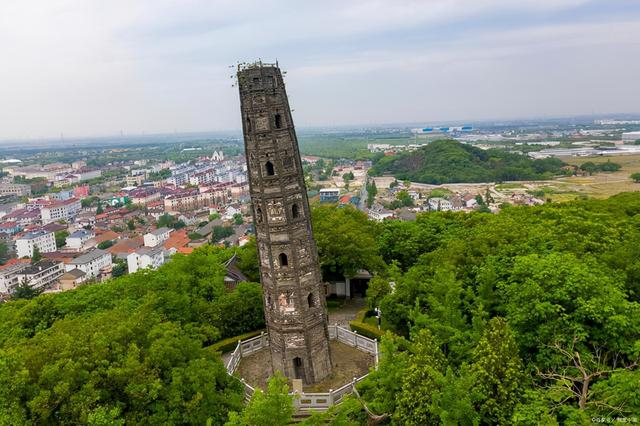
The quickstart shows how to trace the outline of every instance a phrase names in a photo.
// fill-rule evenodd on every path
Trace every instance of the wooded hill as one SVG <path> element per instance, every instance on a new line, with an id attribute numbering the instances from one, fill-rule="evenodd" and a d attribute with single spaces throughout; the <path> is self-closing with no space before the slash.
<path id="1" fill-rule="evenodd" d="M 373 175 L 390 174 L 401 180 L 432 184 L 453 183 L 495 182 L 519 180 L 541 180 L 551 178 L 562 173 L 561 167 L 567 164 L 556 158 L 539 159 L 535 160 L 523 155 L 510 153 L 500 149 L 483 150 L 475 147 L 450 140 L 440 140 L 431 143 L 415 151 L 384 157 L 379 160 L 369 172 Z"/>

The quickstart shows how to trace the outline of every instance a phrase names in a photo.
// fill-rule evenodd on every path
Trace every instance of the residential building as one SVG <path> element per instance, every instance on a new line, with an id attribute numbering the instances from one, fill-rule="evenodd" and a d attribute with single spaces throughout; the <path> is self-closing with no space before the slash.
<path id="1" fill-rule="evenodd" d="M 47 288 L 56 283 L 60 277 L 64 274 L 64 267 L 62 262 L 48 259 L 44 259 L 34 264 L 31 264 L 16 274 L 19 284 L 26 283 L 33 288 L 42 289 Z"/>
<path id="2" fill-rule="evenodd" d="M 125 180 L 127 186 L 141 186 L 145 179 L 145 175 L 143 174 L 139 174 L 141 175 L 126 176 Z"/>
<path id="3" fill-rule="evenodd" d="M 75 198 L 71 198 L 64 201 L 58 201 L 46 206 L 41 209 L 41 215 L 43 224 L 45 224 L 62 220 L 69 222 L 78 215 L 81 209 L 81 201 Z"/>
<path id="4" fill-rule="evenodd" d="M 74 191 L 72 190 L 60 190 L 60 191 L 49 194 L 46 196 L 51 200 L 65 201 L 74 197 Z"/>
<path id="5" fill-rule="evenodd" d="M 428 200 L 428 206 L 430 211 L 448 211 L 453 210 L 452 204 L 449 200 L 439 197 L 433 197 Z"/>
<path id="6" fill-rule="evenodd" d="M 201 193 L 197 190 L 188 190 L 186 191 L 181 191 L 168 196 L 164 200 L 164 205 L 165 211 L 181 212 L 209 206 L 213 203 L 214 195 L 212 192 Z"/>
<path id="7" fill-rule="evenodd" d="M 79 160 L 72 162 L 71 165 L 74 170 L 77 170 L 85 168 L 86 166 L 87 165 L 85 161 L 81 160 Z"/>
<path id="8" fill-rule="evenodd" d="M 5 221 L 14 221 L 21 226 L 33 225 L 41 222 L 41 214 L 40 209 L 32 209 L 22 208 L 13 211 L 4 216 L 3 219 Z"/>
<path id="9" fill-rule="evenodd" d="M 134 273 L 141 269 L 149 268 L 156 269 L 164 263 L 164 249 L 162 245 L 159 245 L 154 247 L 142 247 L 131 253 L 127 257 L 128 269 L 129 273 Z"/>
<path id="10" fill-rule="evenodd" d="M 85 198 L 89 196 L 89 189 L 90 191 L 89 185 L 85 184 L 81 185 L 76 186 L 73 190 L 74 194 L 74 197 L 80 199 Z"/>
<path id="11" fill-rule="evenodd" d="M 152 188 L 143 188 L 132 190 L 129 194 L 132 204 L 143 205 L 147 205 L 153 201 L 157 201 L 161 199 L 161 193 L 157 189 L 150 187 Z"/>
<path id="12" fill-rule="evenodd" d="M 320 189 L 320 202 L 337 202 L 339 198 L 340 190 L 339 188 L 322 188 L 324 189 Z"/>
<path id="13" fill-rule="evenodd" d="M 16 234 L 22 230 L 22 228 L 17 222 L 13 221 L 6 221 L 8 222 L 4 222 L 0 223 L 0 234 L 5 234 L 12 235 Z"/>
<path id="14" fill-rule="evenodd" d="M 88 169 L 84 168 L 77 171 L 72 174 L 76 176 L 78 181 L 82 181 L 89 180 L 101 177 L 103 172 L 99 169 Z"/>
<path id="15" fill-rule="evenodd" d="M 96 237 L 94 231 L 87 230 L 81 229 L 83 230 L 78 230 L 70 234 L 66 239 L 66 246 L 71 249 L 75 249 L 78 250 L 82 249 L 86 242 Z"/>
<path id="16" fill-rule="evenodd" d="M 0 195 L 8 195 L 27 196 L 31 195 L 31 188 L 29 184 L 1 183 L 0 186 Z"/>
<path id="17" fill-rule="evenodd" d="M 60 284 L 60 290 L 64 291 L 73 289 L 87 280 L 87 274 L 84 272 L 76 268 L 66 272 L 61 276 L 59 280 Z"/>
<path id="18" fill-rule="evenodd" d="M 148 247 L 154 247 L 160 244 L 169 239 L 172 229 L 166 227 L 162 227 L 152 231 L 144 235 L 144 245 Z"/>
<path id="19" fill-rule="evenodd" d="M 15 287 L 19 285 L 17 274 L 29 266 L 29 261 L 25 261 L 21 259 L 12 259 L 1 267 L 0 272 L 0 294 L 8 294 L 12 293 Z"/>
<path id="20" fill-rule="evenodd" d="M 393 211 L 387 209 L 379 205 L 374 205 L 371 209 L 367 210 L 367 214 L 369 219 L 381 222 L 385 219 L 393 217 L 394 215 Z"/>
<path id="21" fill-rule="evenodd" d="M 478 205 L 475 194 L 468 193 L 462 196 L 466 208 L 474 208 Z"/>
<path id="22" fill-rule="evenodd" d="M 138 236 L 134 238 L 124 239 L 118 240 L 115 244 L 107 249 L 111 254 L 115 256 L 119 259 L 126 259 L 129 254 L 144 246 L 144 241 L 142 236 Z"/>
<path id="23" fill-rule="evenodd" d="M 112 266 L 112 257 L 110 253 L 96 248 L 85 253 L 69 262 L 65 267 L 68 272 L 76 268 L 84 272 L 87 276 L 87 278 L 100 277 L 110 274 Z"/>
<path id="24" fill-rule="evenodd" d="M 196 186 L 202 185 L 206 185 L 214 181 L 215 177 L 215 171 L 212 169 L 208 169 L 194 174 L 189 177 L 189 184 Z"/>
<path id="25" fill-rule="evenodd" d="M 47 253 L 56 251 L 57 249 L 54 233 L 46 230 L 36 230 L 25 234 L 17 239 L 16 240 L 16 247 L 17 257 L 21 258 L 26 257 L 32 257 L 33 255 L 34 247 L 37 247 L 41 253 Z"/>
<path id="26" fill-rule="evenodd" d="M 463 209 L 466 205 L 462 197 L 457 195 L 455 195 L 451 197 L 450 196 L 449 200 L 451 204 L 451 210 L 455 211 L 459 211 Z"/>

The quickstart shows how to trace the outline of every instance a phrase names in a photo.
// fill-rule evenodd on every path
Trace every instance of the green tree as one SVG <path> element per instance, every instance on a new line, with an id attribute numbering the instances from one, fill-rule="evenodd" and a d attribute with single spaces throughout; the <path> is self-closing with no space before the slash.
<path id="1" fill-rule="evenodd" d="M 42 295 L 29 300 L 14 301 L 0 305 L 0 411 L 1 422 L 12 424 L 53 424 L 62 419 L 70 424 L 191 424 L 225 424 L 229 411 L 241 411 L 244 393 L 241 383 L 227 373 L 218 355 L 206 347 L 221 338 L 264 327 L 261 291 L 259 284 L 243 283 L 231 292 L 224 285 L 225 263 L 234 252 L 204 245 L 188 256 L 177 254 L 158 270 L 118 277 L 96 286 L 82 286 L 71 292 Z"/>
<path id="2" fill-rule="evenodd" d="M 413 198 L 410 196 L 407 190 L 400 190 L 396 195 L 396 199 L 399 200 L 402 206 L 413 206 L 414 204 Z"/>
<path id="3" fill-rule="evenodd" d="M 40 250 L 39 247 L 35 246 L 34 245 L 31 259 L 31 263 L 34 264 L 42 260 L 42 255 Z"/>
<path id="4" fill-rule="evenodd" d="M 19 283 L 14 290 L 11 295 L 11 300 L 28 299 L 32 299 L 42 293 L 42 291 L 31 286 L 29 282 L 25 279 Z"/>
<path id="5" fill-rule="evenodd" d="M 104 211 L 103 205 L 99 200 L 98 205 L 96 211 L 96 215 L 99 215 L 105 212 Z"/>
<path id="6" fill-rule="evenodd" d="M 438 420 L 438 416 L 434 409 L 433 402 L 433 397 L 439 390 L 444 378 L 444 371 L 446 364 L 445 358 L 436 344 L 429 330 L 421 330 L 412 344 L 408 367 L 402 379 L 402 387 L 400 393 L 396 395 L 397 401 L 397 409 L 393 417 L 399 424 L 408 425 L 416 425 L 435 424 Z"/>
<path id="7" fill-rule="evenodd" d="M 9 251 L 7 244 L 4 242 L 0 241 L 0 264 L 4 264 L 8 259 L 8 255 Z"/>
<path id="8" fill-rule="evenodd" d="M 97 247 L 98 248 L 102 250 L 105 250 L 114 245 L 114 244 L 113 240 L 107 240 L 98 244 Z"/>
<path id="9" fill-rule="evenodd" d="M 127 271 L 128 267 L 127 262 L 124 260 L 119 259 L 114 256 L 112 271 L 112 277 L 115 278 L 125 275 Z"/>
<path id="10" fill-rule="evenodd" d="M 237 213 L 233 215 L 233 224 L 236 225 L 242 225 L 244 221 L 241 213 Z"/>
<path id="11" fill-rule="evenodd" d="M 371 183 L 367 185 L 366 190 L 367 188 L 367 207 L 370 208 L 373 204 L 375 200 L 375 198 L 378 192 L 376 184 L 374 179 L 371 179 Z"/>
<path id="12" fill-rule="evenodd" d="M 56 242 L 56 247 L 61 248 L 59 247 L 64 247 L 66 244 L 66 239 L 69 235 L 69 232 L 65 230 L 61 230 L 63 231 L 58 231 L 54 232 L 54 234 Z"/>
<path id="13" fill-rule="evenodd" d="M 379 255 L 375 236 L 377 232 L 377 225 L 369 220 L 366 214 L 350 206 L 339 207 L 330 205 L 319 205 L 312 208 L 312 215 L 314 234 L 318 249 L 323 276 L 337 275 L 352 276 L 360 269 L 365 269 L 371 272 L 377 271 L 383 268 L 383 262 Z"/>
<path id="14" fill-rule="evenodd" d="M 640 173 L 634 173 L 630 175 L 630 178 L 636 183 L 640 183 Z"/>
<path id="15" fill-rule="evenodd" d="M 595 173 L 598 169 L 597 165 L 595 163 L 591 162 L 586 162 L 582 164 L 581 163 L 580 168 L 581 170 L 591 175 L 591 174 Z"/>
<path id="16" fill-rule="evenodd" d="M 133 219 L 131 219 L 127 221 L 127 227 L 129 231 L 132 231 L 136 229 L 136 227 L 135 223 Z"/>
<path id="17" fill-rule="evenodd" d="M 176 230 L 182 229 L 182 228 L 186 227 L 186 223 L 182 220 L 178 220 L 172 224 L 171 227 Z"/>
<path id="18" fill-rule="evenodd" d="M 514 336 L 504 319 L 497 317 L 490 320 L 484 333 L 473 353 L 473 362 L 471 366 L 471 372 L 476 378 L 475 389 L 482 397 L 478 410 L 481 415 L 483 424 L 510 424 L 514 409 L 521 397 L 524 379 L 523 368 Z"/>
<path id="19" fill-rule="evenodd" d="M 211 242 L 215 244 L 219 242 L 223 239 L 228 237 L 234 234 L 233 227 L 229 226 L 214 226 L 212 229 L 212 233 Z"/>
<path id="20" fill-rule="evenodd" d="M 235 412 L 230 413 L 229 420 L 226 424 L 228 426 L 260 426 L 264 425 L 285 426 L 291 423 L 294 411 L 293 398 L 289 394 L 289 388 L 287 384 L 287 380 L 279 371 L 275 375 L 269 379 L 267 391 L 265 392 L 257 388 L 251 400 L 240 414 Z"/>
<path id="21" fill-rule="evenodd" d="M 243 246 L 236 249 L 236 252 L 238 256 L 238 266 L 248 279 L 253 282 L 259 282 L 260 280 L 259 261 L 255 237 L 251 237 L 248 243 Z"/>
<path id="22" fill-rule="evenodd" d="M 176 220 L 174 217 L 167 213 L 165 213 L 159 217 L 156 223 L 156 224 L 158 228 L 165 227 L 171 227 L 175 224 Z"/>
<path id="23" fill-rule="evenodd" d="M 366 379 L 360 383 L 358 387 L 369 408 L 375 413 L 380 415 L 384 414 L 388 414 L 392 415 L 396 411 L 398 400 L 397 396 L 401 394 L 404 380 L 411 362 L 410 357 L 410 351 L 411 343 L 404 338 L 387 333 L 386 335 L 382 336 L 379 348 L 380 352 L 380 359 L 378 369 L 370 372 Z"/>

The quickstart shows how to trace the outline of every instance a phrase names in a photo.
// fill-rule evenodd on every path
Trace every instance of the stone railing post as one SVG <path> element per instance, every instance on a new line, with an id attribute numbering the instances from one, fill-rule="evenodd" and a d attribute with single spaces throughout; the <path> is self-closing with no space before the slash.
<path id="1" fill-rule="evenodd" d="M 238 345 L 240 358 L 242 358 L 242 341 L 240 340 L 238 340 Z"/>
<path id="2" fill-rule="evenodd" d="M 335 405 L 334 404 L 334 398 L 333 389 L 329 389 L 329 400 L 328 402 L 329 406 Z"/>
<path id="3" fill-rule="evenodd" d="M 262 333 L 261 331 L 261 348 L 264 348 L 266 345 L 266 338 L 264 330 Z"/>
<path id="4" fill-rule="evenodd" d="M 376 340 L 374 340 L 375 348 L 375 370 L 378 370 L 379 358 L 379 354 L 378 341 Z"/>

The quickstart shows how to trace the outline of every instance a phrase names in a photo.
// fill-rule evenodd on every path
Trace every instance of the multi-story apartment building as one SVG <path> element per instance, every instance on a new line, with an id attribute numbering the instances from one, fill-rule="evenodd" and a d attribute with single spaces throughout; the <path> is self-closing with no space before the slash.
<path id="1" fill-rule="evenodd" d="M 165 211 L 169 211 L 180 212 L 192 210 L 203 207 L 207 207 L 213 203 L 214 196 L 212 192 L 201 193 L 197 190 L 189 190 L 187 191 L 183 191 L 167 196 L 164 200 Z"/>
<path id="2" fill-rule="evenodd" d="M 62 262 L 48 259 L 44 259 L 34 264 L 29 265 L 17 273 L 18 284 L 27 283 L 30 287 L 39 289 L 49 287 L 55 283 L 64 273 L 64 267 Z"/>
<path id="3" fill-rule="evenodd" d="M 67 200 L 54 202 L 49 205 L 42 208 L 41 211 L 42 223 L 46 224 L 59 221 L 61 220 L 68 221 L 72 220 L 75 216 L 77 216 L 81 209 L 81 201 L 75 198 L 72 198 Z"/>
<path id="4" fill-rule="evenodd" d="M 6 183 L 2 183 L 0 186 L 0 195 L 9 195 L 26 196 L 31 195 L 31 189 L 30 185 L 24 184 Z"/>
<path id="5" fill-rule="evenodd" d="M 56 251 L 57 249 L 54 233 L 46 230 L 39 230 L 30 232 L 16 239 L 16 252 L 18 258 L 29 257 L 33 256 L 34 247 L 37 247 L 41 253 L 47 253 Z"/>
<path id="6" fill-rule="evenodd" d="M 160 200 L 162 194 L 155 188 L 151 187 L 149 188 L 140 188 L 130 191 L 128 195 L 132 203 L 140 205 L 146 205 L 154 201 Z"/>
<path id="7" fill-rule="evenodd" d="M 66 237 L 66 244 L 67 248 L 78 250 L 82 249 L 82 248 L 86 242 L 96 237 L 93 231 L 89 230 L 81 229 L 83 230 L 78 230 L 72 233 Z"/>
<path id="8" fill-rule="evenodd" d="M 159 245 L 165 241 L 169 239 L 172 230 L 166 227 L 162 227 L 148 233 L 144 235 L 143 239 L 144 241 L 144 245 L 148 247 L 154 247 Z"/>
<path id="9" fill-rule="evenodd" d="M 71 165 L 74 170 L 82 169 L 86 167 L 86 162 L 82 160 L 79 160 L 72 162 Z"/>
<path id="10" fill-rule="evenodd" d="M 128 270 L 129 273 L 134 273 L 141 269 L 149 268 L 156 269 L 164 263 L 164 248 L 161 244 L 155 247 L 142 247 L 131 253 L 127 256 Z"/>
<path id="11" fill-rule="evenodd" d="M 4 265 L 1 271 L 0 269 L 0 294 L 8 294 L 12 293 L 15 288 L 20 284 L 18 279 L 17 274 L 28 267 L 30 263 L 26 262 L 19 261 L 8 266 Z"/>
<path id="12" fill-rule="evenodd" d="M 22 230 L 22 228 L 17 222 L 13 221 L 6 221 L 1 223 L 0 224 L 0 234 L 12 235 L 16 234 Z"/>
<path id="13" fill-rule="evenodd" d="M 189 177 L 189 184 L 196 186 L 202 185 L 206 185 L 215 181 L 216 174 L 214 169 L 205 169 L 207 170 L 200 171 L 194 174 Z"/>
<path id="14" fill-rule="evenodd" d="M 146 177 L 145 175 L 141 174 L 137 175 L 126 176 L 125 180 L 128 187 L 129 186 L 141 186 L 144 181 Z"/>
<path id="15" fill-rule="evenodd" d="M 24 227 L 25 226 L 40 223 L 41 221 L 41 215 L 39 209 L 32 209 L 22 208 L 14 211 L 4 216 L 3 219 L 5 221 L 13 221 Z"/>
<path id="16" fill-rule="evenodd" d="M 94 249 L 89 251 L 74 259 L 65 266 L 66 271 L 70 271 L 74 269 L 78 269 L 84 272 L 88 278 L 95 277 L 99 277 L 103 275 L 110 274 L 112 267 L 112 257 L 109 252 L 99 249 Z"/>

